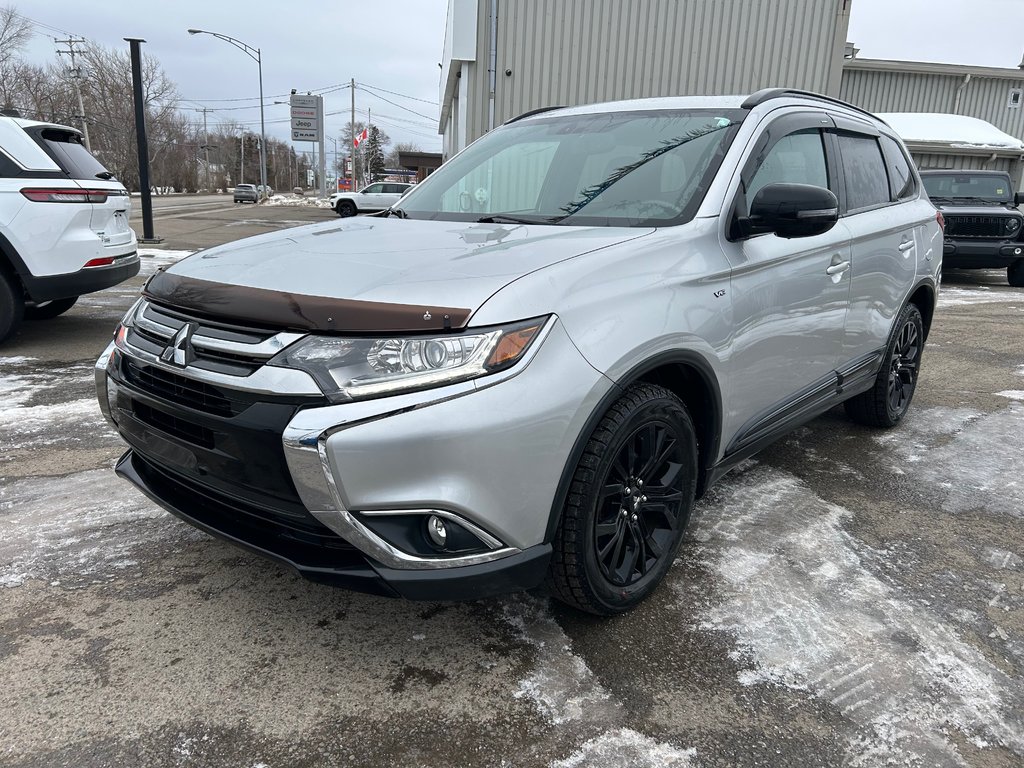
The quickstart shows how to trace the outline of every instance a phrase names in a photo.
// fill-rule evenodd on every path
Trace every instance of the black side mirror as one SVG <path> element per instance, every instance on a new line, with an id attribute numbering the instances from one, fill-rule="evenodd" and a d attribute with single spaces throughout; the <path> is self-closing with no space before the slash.
<path id="1" fill-rule="evenodd" d="M 1020 192 L 1014 193 L 1014 199 L 1013 201 L 1014 207 L 1020 207 L 1024 201 L 1024 196 Z"/>
<path id="2" fill-rule="evenodd" d="M 774 183 L 765 186 L 758 191 L 750 205 L 749 217 L 740 223 L 746 235 L 773 233 L 784 238 L 799 238 L 823 234 L 834 227 L 839 217 L 839 205 L 836 196 L 827 189 L 812 185 L 792 183 Z"/>

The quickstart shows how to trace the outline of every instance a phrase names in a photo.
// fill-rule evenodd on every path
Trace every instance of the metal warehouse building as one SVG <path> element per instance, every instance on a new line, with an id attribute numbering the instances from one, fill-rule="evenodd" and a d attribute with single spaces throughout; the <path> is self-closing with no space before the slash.
<path id="1" fill-rule="evenodd" d="M 1024 71 L 1020 68 L 998 68 L 918 62 L 858 59 L 852 46 L 848 46 L 842 74 L 840 97 L 873 112 L 932 113 L 966 116 L 984 120 L 1015 139 L 1024 139 Z M 969 147 L 966 142 L 926 142 L 915 136 L 903 135 L 918 168 L 983 169 L 1008 171 L 1019 189 L 1022 183 L 1022 153 L 1009 147 Z"/>
<path id="2" fill-rule="evenodd" d="M 850 0 L 528 0 L 449 0 L 443 59 L 441 63 L 439 132 L 444 135 L 443 152 L 446 158 L 497 125 L 527 111 L 542 107 L 655 96 L 748 93 L 769 85 L 784 85 L 838 95 L 849 20 Z"/>

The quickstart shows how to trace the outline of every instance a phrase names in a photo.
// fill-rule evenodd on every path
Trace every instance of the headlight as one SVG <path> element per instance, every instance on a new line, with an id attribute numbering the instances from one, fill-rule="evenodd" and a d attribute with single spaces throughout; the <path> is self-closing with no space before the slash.
<path id="1" fill-rule="evenodd" d="M 127 329 L 133 326 L 135 317 L 140 307 L 145 301 L 144 297 L 140 297 L 125 314 L 115 332 L 115 345 L 119 348 L 123 350 L 125 346 L 125 338 L 127 334 Z"/>
<path id="2" fill-rule="evenodd" d="M 278 354 L 269 364 L 303 370 L 313 376 L 323 391 L 333 400 L 362 399 L 439 386 L 482 376 L 509 368 L 521 359 L 549 321 L 547 317 L 484 330 L 435 336 L 365 338 L 310 336 Z"/>
<path id="3" fill-rule="evenodd" d="M 1021 223 L 1019 219 L 1014 217 L 1011 217 L 1006 220 L 1005 228 L 1007 233 L 1011 235 L 1015 234 L 1021 227 Z"/>

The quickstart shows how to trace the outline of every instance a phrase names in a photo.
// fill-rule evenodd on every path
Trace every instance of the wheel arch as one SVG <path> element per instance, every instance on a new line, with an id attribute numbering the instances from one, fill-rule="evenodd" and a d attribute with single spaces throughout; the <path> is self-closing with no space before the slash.
<path id="1" fill-rule="evenodd" d="M 924 280 L 917 285 L 911 293 L 907 301 L 908 304 L 914 304 L 918 309 L 922 317 L 924 332 L 924 340 L 927 341 L 934 314 L 937 298 L 934 284 L 929 280 Z"/>
<path id="2" fill-rule="evenodd" d="M 554 539 L 576 467 L 589 440 L 601 419 L 612 405 L 631 384 L 644 382 L 663 386 L 681 399 L 686 406 L 696 431 L 698 444 L 698 471 L 696 495 L 699 499 L 707 488 L 710 468 L 714 465 L 719 446 L 722 426 L 722 397 L 718 380 L 710 363 L 698 353 L 690 350 L 677 350 L 658 354 L 637 365 L 621 376 L 592 410 L 577 438 L 562 472 L 550 512 L 544 543 L 550 543 Z"/>

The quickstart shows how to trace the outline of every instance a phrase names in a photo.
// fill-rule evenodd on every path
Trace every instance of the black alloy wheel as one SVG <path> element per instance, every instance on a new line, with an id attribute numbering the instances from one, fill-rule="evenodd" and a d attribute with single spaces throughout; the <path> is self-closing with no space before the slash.
<path id="1" fill-rule="evenodd" d="M 679 523 L 685 492 L 685 452 L 673 425 L 664 420 L 652 420 L 635 430 L 625 441 L 606 475 L 594 521 L 594 541 L 595 553 L 601 572 L 610 583 L 619 587 L 634 584 L 648 574 L 664 554 L 671 549 Z"/>
<path id="2" fill-rule="evenodd" d="M 351 217 L 357 215 L 357 209 L 354 203 L 349 200 L 342 200 L 337 203 L 335 210 L 337 214 L 342 217 Z"/>
<path id="3" fill-rule="evenodd" d="M 900 330 L 896 342 L 890 354 L 889 365 L 888 394 L 889 407 L 893 413 L 904 413 L 908 407 L 916 382 L 921 349 L 920 345 L 921 335 L 917 325 L 908 318 Z"/>
<path id="4" fill-rule="evenodd" d="M 674 560 L 693 505 L 698 469 L 696 432 L 685 405 L 670 391 L 658 385 L 640 383 L 629 386 L 598 422 L 574 468 L 555 538 L 547 588 L 559 599 L 579 609 L 599 615 L 612 615 L 632 609 L 654 591 Z"/>
<path id="5" fill-rule="evenodd" d="M 844 403 L 847 414 L 854 421 L 868 426 L 888 428 L 896 426 L 908 411 L 916 388 L 924 345 L 924 329 L 921 313 L 915 305 L 909 303 L 900 312 L 893 327 L 883 362 L 871 389 L 848 400 Z"/>

